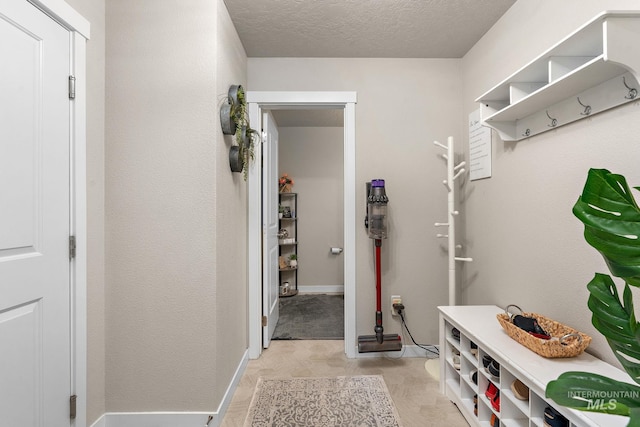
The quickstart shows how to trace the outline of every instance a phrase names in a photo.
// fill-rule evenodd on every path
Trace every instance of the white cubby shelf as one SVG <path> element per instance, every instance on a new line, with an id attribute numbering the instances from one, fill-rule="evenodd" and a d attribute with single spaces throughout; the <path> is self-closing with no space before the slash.
<path id="1" fill-rule="evenodd" d="M 491 427 L 490 421 L 493 413 L 500 419 L 500 427 L 543 427 L 545 407 L 551 406 L 568 419 L 571 427 L 595 426 L 622 427 L 627 425 L 629 418 L 620 416 L 573 410 L 556 404 L 553 400 L 544 398 L 546 385 L 563 373 L 569 371 L 591 372 L 629 383 L 634 384 L 631 378 L 623 371 L 585 352 L 573 358 L 544 358 L 509 337 L 503 330 L 496 317 L 505 310 L 496 306 L 439 306 L 440 354 L 440 392 L 445 395 L 454 403 L 471 426 Z M 495 411 L 485 393 L 491 381 L 500 391 L 500 411 Z M 529 388 L 529 400 L 518 400 L 511 389 L 511 385 L 517 378 Z M 500 376 L 497 380 L 485 370 L 482 361 L 485 354 L 500 364 Z M 453 363 L 453 349 L 460 353 L 461 362 L 458 370 Z M 453 327 L 460 331 L 460 341 L 456 340 L 452 334 Z M 478 411 L 475 415 L 473 399 L 478 396 Z M 472 342 L 477 346 L 477 357 L 471 354 Z M 472 373 L 478 371 L 477 384 L 472 381 Z"/>
<path id="2" fill-rule="evenodd" d="M 640 11 L 608 11 L 601 13 L 500 83 L 476 99 L 480 103 L 481 119 L 486 125 L 496 130 L 503 141 L 518 141 L 635 100 L 640 94 Z"/>

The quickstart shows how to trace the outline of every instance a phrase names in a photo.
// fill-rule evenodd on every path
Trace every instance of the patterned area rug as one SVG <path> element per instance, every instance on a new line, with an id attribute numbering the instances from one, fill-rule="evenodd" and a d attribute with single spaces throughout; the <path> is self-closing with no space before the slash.
<path id="1" fill-rule="evenodd" d="M 313 427 L 402 427 L 401 422 L 382 376 L 375 375 L 371 376 L 345 376 L 325 378 L 292 378 L 270 379 L 259 377 L 244 427 L 292 427 L 296 426 Z"/>

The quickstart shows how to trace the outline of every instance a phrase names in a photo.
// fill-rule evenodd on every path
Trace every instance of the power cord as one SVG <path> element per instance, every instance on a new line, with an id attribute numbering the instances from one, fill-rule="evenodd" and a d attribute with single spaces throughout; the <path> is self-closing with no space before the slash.
<path id="1" fill-rule="evenodd" d="M 393 307 L 400 317 L 403 326 L 406 330 L 410 337 L 413 343 L 417 346 L 425 350 L 429 353 L 439 356 L 439 350 L 434 345 L 435 351 L 427 347 L 426 348 L 426 344 L 421 344 L 417 343 L 411 333 L 405 320 L 404 313 L 405 308 L 403 304 L 394 304 Z"/>

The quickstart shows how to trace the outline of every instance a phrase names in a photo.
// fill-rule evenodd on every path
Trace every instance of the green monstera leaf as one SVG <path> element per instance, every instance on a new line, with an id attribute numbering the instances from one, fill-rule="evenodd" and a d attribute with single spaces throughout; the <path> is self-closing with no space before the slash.
<path id="1" fill-rule="evenodd" d="M 623 176 L 614 174 L 605 169 L 591 169 L 581 196 L 574 206 L 572 213 L 585 224 L 584 236 L 587 242 L 601 253 L 612 275 L 623 278 L 626 283 L 621 302 L 615 283 L 609 275 L 597 274 L 587 286 L 590 293 L 588 306 L 592 313 L 592 323 L 597 330 L 604 335 L 615 355 L 626 371 L 636 383 L 640 383 L 640 324 L 636 321 L 633 305 L 633 298 L 629 285 L 640 287 L 640 210 Z M 546 396 L 562 405 L 581 410 L 630 416 L 629 427 L 640 427 L 640 387 L 617 381 L 591 373 L 581 372 L 567 372 L 547 385 Z M 599 398 L 589 400 L 589 396 Z"/>
<path id="2" fill-rule="evenodd" d="M 581 372 L 567 372 L 560 375 L 557 380 L 551 381 L 546 387 L 546 396 L 554 399 L 558 404 L 580 410 L 612 414 L 632 417 L 633 425 L 640 425 L 640 418 L 636 419 L 636 414 L 632 415 L 632 410 L 637 408 L 640 397 L 640 387 L 635 385 L 621 382 L 599 375 Z"/>
<path id="3" fill-rule="evenodd" d="M 588 307 L 593 312 L 592 322 L 596 329 L 605 336 L 616 357 L 633 380 L 640 384 L 640 343 L 638 339 L 639 325 L 635 318 L 631 290 L 626 284 L 623 296 L 624 303 L 621 302 L 614 282 L 608 275 L 596 274 L 593 280 L 587 285 L 590 295 L 588 302 Z"/>
<path id="4" fill-rule="evenodd" d="M 587 242 L 602 254 L 613 276 L 624 278 L 627 283 L 633 286 L 640 286 L 640 211 L 623 176 L 614 174 L 605 169 L 591 169 L 581 196 L 574 206 L 572 213 L 585 224 L 584 236 Z"/>

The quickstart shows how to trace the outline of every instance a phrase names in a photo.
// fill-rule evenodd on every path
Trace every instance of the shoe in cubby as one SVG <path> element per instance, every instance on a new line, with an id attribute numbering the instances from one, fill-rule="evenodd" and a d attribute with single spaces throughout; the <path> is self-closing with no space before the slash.
<path id="1" fill-rule="evenodd" d="M 549 427 L 569 427 L 569 421 L 561 414 L 554 408 L 550 406 L 547 406 L 544 411 L 544 426 Z"/>
<path id="2" fill-rule="evenodd" d="M 491 401 L 491 404 L 493 408 L 496 412 L 500 412 L 500 395 L 499 390 L 498 392 Z"/>
<path id="3" fill-rule="evenodd" d="M 471 379 L 474 384 L 477 385 L 478 385 L 478 372 L 477 370 L 473 370 L 470 374 Z"/>
<path id="4" fill-rule="evenodd" d="M 493 358 L 490 356 L 485 354 L 482 359 L 483 367 L 486 368 L 493 362 Z"/>
<path id="5" fill-rule="evenodd" d="M 460 355 L 458 354 L 454 354 L 452 358 L 452 363 L 454 368 L 459 371 L 461 367 L 461 362 Z"/>
<path id="6" fill-rule="evenodd" d="M 520 400 L 525 401 L 529 401 L 529 388 L 523 383 L 517 379 L 511 383 L 510 387 L 515 397 Z"/>
<path id="7" fill-rule="evenodd" d="M 485 392 L 485 396 L 491 401 L 494 399 L 497 394 L 498 394 L 499 390 L 492 382 L 489 382 L 488 386 Z"/>
<path id="8" fill-rule="evenodd" d="M 492 360 L 486 368 L 485 367 L 486 371 L 494 380 L 499 381 L 500 375 L 500 367 L 499 363 L 494 360 Z"/>

